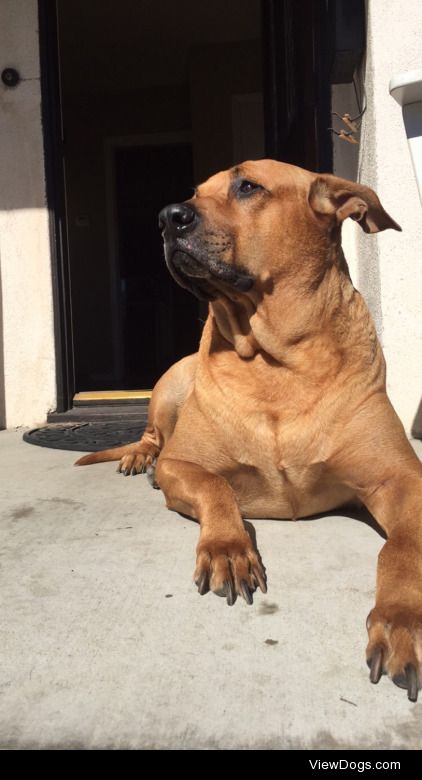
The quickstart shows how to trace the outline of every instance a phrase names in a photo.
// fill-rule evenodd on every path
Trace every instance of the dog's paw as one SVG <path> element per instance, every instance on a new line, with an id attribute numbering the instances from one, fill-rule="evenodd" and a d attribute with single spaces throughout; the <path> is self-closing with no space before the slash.
<path id="1" fill-rule="evenodd" d="M 117 472 L 121 473 L 125 476 L 134 476 L 138 474 L 145 473 L 150 467 L 152 468 L 156 458 L 155 454 L 148 451 L 145 446 L 141 444 L 137 447 L 123 455 L 117 468 Z"/>
<path id="2" fill-rule="evenodd" d="M 407 690 L 409 700 L 413 702 L 417 701 L 419 691 L 422 686 L 422 614 L 403 608 L 398 605 L 392 605 L 388 607 L 375 607 L 368 616 L 367 623 L 369 638 L 367 649 L 367 663 L 370 669 L 370 681 L 377 684 L 382 674 L 388 674 L 396 685 Z"/>
<path id="3" fill-rule="evenodd" d="M 244 537 L 234 538 L 227 541 L 208 541 L 200 542 L 197 549 L 197 563 L 194 575 L 194 580 L 200 594 L 203 595 L 211 590 L 217 595 L 225 597 L 228 605 L 233 606 L 238 596 L 243 597 L 247 604 L 252 604 L 252 595 L 258 585 L 263 593 L 267 592 L 265 571 L 251 543 L 249 536 L 246 532 Z"/>

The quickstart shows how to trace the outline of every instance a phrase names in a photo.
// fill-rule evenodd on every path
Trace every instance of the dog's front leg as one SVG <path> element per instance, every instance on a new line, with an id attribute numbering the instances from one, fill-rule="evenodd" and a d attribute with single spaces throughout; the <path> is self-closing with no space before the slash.
<path id="1" fill-rule="evenodd" d="M 189 515 L 200 522 L 200 537 L 197 549 L 197 559 L 194 578 L 201 596 L 211 589 L 216 595 L 225 596 L 229 605 L 233 605 L 238 595 L 243 597 L 248 604 L 252 603 L 252 593 L 258 586 L 266 593 L 265 573 L 242 521 L 234 492 L 225 478 L 210 472 L 195 463 L 169 458 L 160 458 L 157 465 L 156 478 L 165 495 L 168 508 Z"/>
<path id="2" fill-rule="evenodd" d="M 369 639 L 367 654 L 371 682 L 377 683 L 383 672 L 388 674 L 398 686 L 407 689 L 409 699 L 415 702 L 422 684 L 422 475 L 414 465 L 413 469 L 398 469 L 397 475 L 391 476 L 376 489 L 375 493 L 366 500 L 367 506 L 388 534 L 388 540 L 379 554 L 377 576 L 376 605 L 368 617 L 367 624 Z"/>
<path id="3" fill-rule="evenodd" d="M 334 456 L 332 463 L 341 482 L 354 490 L 386 533 L 387 541 L 379 554 L 376 587 L 376 603 L 367 620 L 369 639 L 367 654 L 371 682 L 377 683 L 383 673 L 387 673 L 397 685 L 407 689 L 410 700 L 415 701 L 422 684 L 422 464 L 416 456 L 400 422 L 385 394 L 374 393 L 365 404 L 351 416 L 338 437 L 339 447 Z"/>

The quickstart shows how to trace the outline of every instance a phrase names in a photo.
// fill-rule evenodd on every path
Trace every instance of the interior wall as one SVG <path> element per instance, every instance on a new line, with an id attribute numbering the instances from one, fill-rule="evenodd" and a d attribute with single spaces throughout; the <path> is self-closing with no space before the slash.
<path id="1" fill-rule="evenodd" d="M 205 47 L 198 46 L 192 49 L 189 64 L 189 78 L 190 86 L 194 167 L 195 175 L 198 183 L 220 170 L 242 161 L 234 159 L 236 145 L 233 132 L 232 101 L 235 96 L 247 93 L 260 93 L 262 89 L 262 68 L 261 45 L 259 40 L 252 40 L 209 45 Z M 263 120 L 262 122 L 262 140 L 263 138 Z"/>

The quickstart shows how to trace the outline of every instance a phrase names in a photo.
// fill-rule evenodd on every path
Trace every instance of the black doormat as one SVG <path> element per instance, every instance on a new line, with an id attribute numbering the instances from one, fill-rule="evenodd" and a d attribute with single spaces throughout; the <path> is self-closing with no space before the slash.
<path id="1" fill-rule="evenodd" d="M 50 424 L 39 428 L 33 429 L 23 435 L 23 441 L 36 445 L 49 448 L 88 452 L 92 452 L 115 447 L 139 440 L 145 428 L 146 422 L 90 422 Z"/>

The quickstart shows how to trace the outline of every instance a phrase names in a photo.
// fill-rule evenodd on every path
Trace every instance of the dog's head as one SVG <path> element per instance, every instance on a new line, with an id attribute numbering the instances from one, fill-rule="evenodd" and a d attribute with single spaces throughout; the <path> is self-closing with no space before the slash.
<path id="1" fill-rule="evenodd" d="M 339 242 L 341 224 L 348 217 L 357 220 L 366 232 L 376 232 L 388 228 L 401 229 L 382 208 L 377 196 L 370 188 L 330 175 L 318 175 L 290 165 L 270 160 L 248 161 L 227 171 L 220 172 L 198 187 L 193 198 L 183 203 L 169 205 L 162 210 L 159 218 L 164 240 L 166 262 L 171 273 L 177 282 L 200 298 L 211 300 L 225 294 L 231 297 L 248 292 L 254 287 L 281 276 L 303 273 L 311 279 L 321 274 L 321 265 L 333 262 L 334 253 L 327 250 Z"/>

